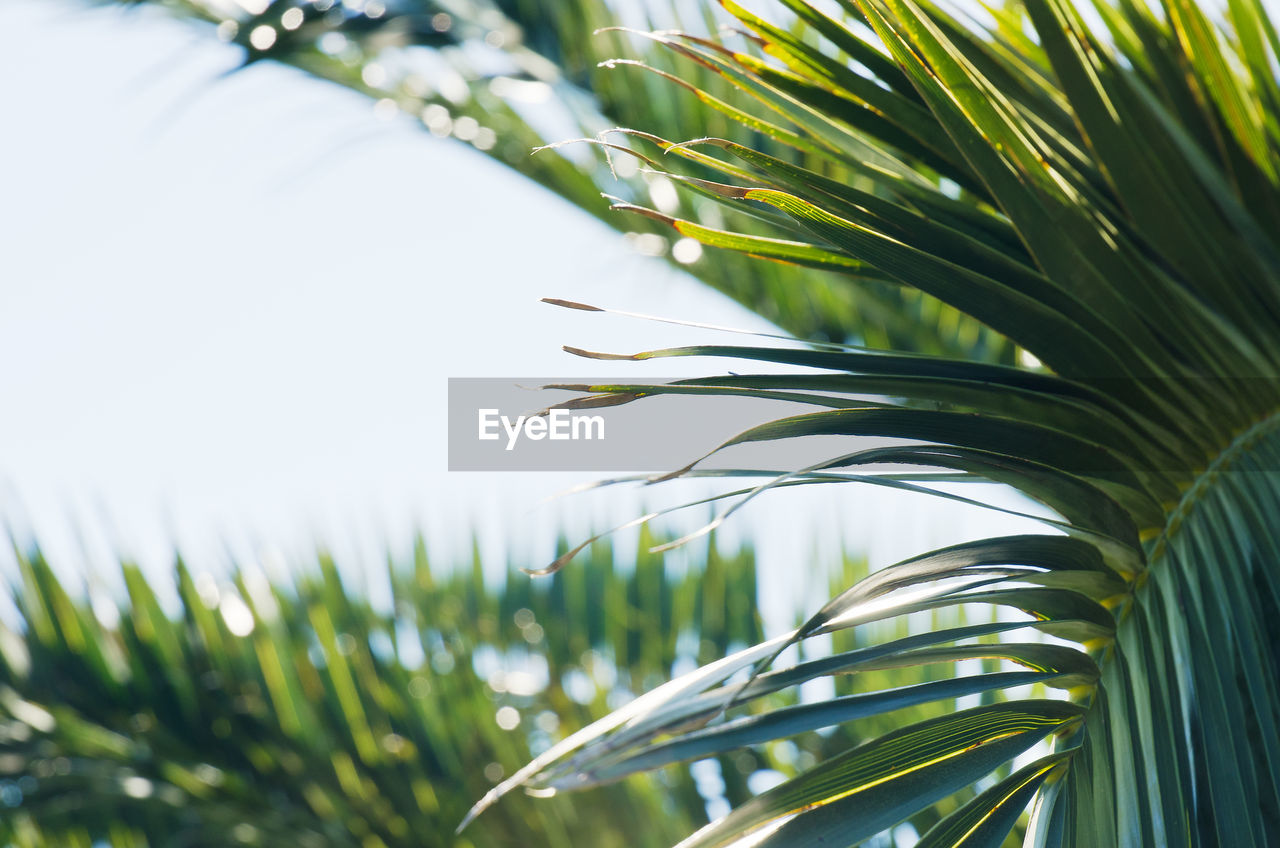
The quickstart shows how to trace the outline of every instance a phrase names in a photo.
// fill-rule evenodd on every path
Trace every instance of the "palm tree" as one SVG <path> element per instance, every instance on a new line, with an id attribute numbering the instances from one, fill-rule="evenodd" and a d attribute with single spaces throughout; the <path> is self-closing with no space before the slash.
<path id="1" fill-rule="evenodd" d="M 788 347 L 710 345 L 601 357 L 705 356 L 795 366 L 794 375 L 737 373 L 668 385 L 597 385 L 594 394 L 792 395 L 817 411 L 746 430 L 726 445 L 823 434 L 849 437 L 847 453 L 725 496 L 737 504 L 777 487 L 853 481 L 923 491 L 931 482 L 985 480 L 1010 486 L 1055 512 L 1044 534 L 986 539 L 922 555 L 859 580 L 792 632 L 734 653 L 660 687 L 544 752 L 482 799 L 478 813 L 518 786 L 553 792 L 599 786 L 643 771 L 842 726 L 858 741 L 697 831 L 680 846 L 857 844 L 885 832 L 929 846 L 1003 845 L 1030 806 L 1025 845 L 1267 845 L 1280 843 L 1280 661 L 1274 629 L 1280 607 L 1280 386 L 1280 82 L 1280 39 L 1260 0 L 1230 0 L 1220 21 L 1189 0 L 1095 2 L 1088 13 L 1065 0 L 1019 0 L 967 19 L 926 0 L 840 0 L 828 7 L 786 0 L 767 18 L 723 0 L 739 31 L 720 35 L 710 26 L 608 35 L 629 82 L 606 89 L 593 72 L 575 81 L 604 122 L 576 118 L 596 145 L 623 145 L 646 166 L 613 206 L 646 227 L 667 227 L 716 251 L 692 269 L 809 342 Z M 234 26 L 253 60 L 271 55 L 350 84 L 369 86 L 358 55 L 349 66 L 304 39 L 314 3 L 295 30 L 282 24 L 294 4 L 274 3 L 262 11 L 284 29 L 257 17 Z M 463 77 L 468 94 L 420 96 L 442 118 L 505 119 L 515 139 L 527 131 L 507 104 L 483 99 L 497 78 Z M 557 34 L 595 25 L 606 6 L 574 5 L 566 17 L 514 2 L 531 34 L 544 19 L 557 22 L 540 48 L 569 69 L 588 54 Z M 390 32 L 390 13 L 323 19 L 361 44 L 404 35 L 433 6 L 410 4 L 420 17 Z M 529 173 L 587 208 L 602 174 L 562 179 Z M 733 279 L 742 255 L 778 260 L 745 295 Z M 809 703 L 792 694 L 801 683 L 837 677 L 837 696 Z M 685 202 L 642 201 L 653 184 L 677 187 Z M 834 652 L 818 656 L 787 650 L 830 635 Z M 908 446 L 859 448 L 863 436 L 908 438 Z M 891 669 L 929 668 L 931 674 L 907 685 Z M 775 296 L 789 284 L 813 310 Z"/>

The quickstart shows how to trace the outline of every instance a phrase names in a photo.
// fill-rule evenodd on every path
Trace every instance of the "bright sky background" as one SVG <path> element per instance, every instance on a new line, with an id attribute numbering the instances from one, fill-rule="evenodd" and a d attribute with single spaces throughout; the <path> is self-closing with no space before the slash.
<path id="1" fill-rule="evenodd" d="M 199 568 L 225 564 L 228 549 L 243 558 L 297 563 L 319 542 L 334 548 L 353 575 L 407 549 L 417 527 L 440 560 L 467 553 L 473 528 L 496 569 L 510 552 L 522 564 L 544 564 L 561 526 L 574 537 L 632 517 L 646 504 L 672 503 L 681 492 L 586 494 L 538 508 L 537 501 L 584 477 L 530 474 L 449 474 L 446 470 L 444 404 L 448 376 L 578 376 L 609 371 L 560 352 L 561 343 L 620 351 L 707 340 L 707 332 L 554 309 L 536 302 L 548 295 L 746 328 L 769 329 L 760 319 L 658 261 L 637 255 L 613 231 L 468 148 L 433 138 L 408 120 L 377 120 L 367 99 L 270 64 L 224 79 L 237 51 L 161 14 L 85 8 L 68 0 L 7 0 L 0 8 L 7 39 L 0 55 L 0 162 L 0 397 L 0 515 L 23 538 L 39 537 L 62 572 L 110 582 L 113 551 L 134 555 L 154 574 L 165 574 L 176 543 Z M 797 569 L 833 555 L 842 541 L 879 565 L 941 544 L 1026 526 L 984 511 L 891 492 L 819 487 L 766 497 L 731 521 L 728 535 L 754 537 L 766 567 L 771 627 L 783 627 L 792 602 L 819 603 L 825 581 L 796 580 Z M 615 362 L 618 373 L 670 376 L 700 371 L 688 360 L 650 368 Z"/>

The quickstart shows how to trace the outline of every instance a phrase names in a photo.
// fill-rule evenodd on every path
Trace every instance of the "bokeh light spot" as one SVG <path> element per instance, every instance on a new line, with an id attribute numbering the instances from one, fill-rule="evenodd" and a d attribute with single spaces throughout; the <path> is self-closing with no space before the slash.
<path id="1" fill-rule="evenodd" d="M 252 47 L 260 51 L 265 51 L 272 47 L 275 43 L 277 39 L 277 34 L 275 29 L 268 25 L 260 25 L 252 30 L 250 34 L 249 40 Z"/>

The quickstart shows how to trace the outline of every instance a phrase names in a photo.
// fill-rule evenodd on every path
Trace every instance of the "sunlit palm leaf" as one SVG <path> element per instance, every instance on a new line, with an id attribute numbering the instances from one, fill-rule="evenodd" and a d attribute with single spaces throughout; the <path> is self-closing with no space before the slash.
<path id="1" fill-rule="evenodd" d="M 776 487 L 857 480 L 917 489 L 931 480 L 980 479 L 1010 485 L 1058 512 L 1054 535 L 984 540 L 925 555 L 876 573 L 845 591 L 795 631 L 662 688 L 535 761 L 503 787 L 581 788 L 631 772 L 796 734 L 929 700 L 984 692 L 982 705 L 887 732 L 750 801 L 682 844 L 726 845 L 751 834 L 754 845 L 855 845 L 976 784 L 921 836 L 925 846 L 1001 845 L 1033 798 L 1028 846 L 1268 846 L 1280 840 L 1280 428 L 1280 193 L 1275 30 L 1259 3 L 1235 2 L 1220 23 L 1190 2 L 1099 5 L 1106 33 L 1095 33 L 1067 0 L 1020 0 L 973 24 L 920 0 L 843 0 L 838 16 L 787 0 L 771 21 L 724 2 L 753 35 L 738 49 L 670 30 L 650 37 L 699 69 L 684 82 L 697 88 L 710 70 L 727 86 L 706 102 L 772 140 L 770 147 L 690 129 L 676 139 L 631 134 L 638 151 L 662 150 L 661 169 L 681 189 L 756 215 L 752 229 L 714 228 L 625 202 L 620 209 L 641 212 L 713 247 L 766 256 L 779 252 L 852 275 L 887 279 L 925 291 L 1011 338 L 1047 367 L 1032 369 L 861 350 L 704 346 L 630 354 L 575 352 L 600 358 L 722 357 L 819 369 L 799 376 L 735 374 L 661 385 L 579 386 L 581 390 L 627 402 L 658 393 L 790 397 L 815 411 L 749 429 L 721 446 L 825 434 L 849 438 L 848 452 L 733 496 L 746 500 Z M 935 630 L 869 645 L 879 625 L 920 611 L 995 607 L 995 624 Z M 771 694 L 829 675 L 851 675 L 856 693 L 801 707 L 770 703 Z M 941 682 L 897 689 L 868 671 L 923 663 L 951 669 Z M 858 642 L 827 657 L 779 664 L 784 648 L 852 630 Z M 864 447 L 863 436 L 910 438 L 905 448 Z M 978 656 L 990 663 L 978 674 L 960 663 Z M 885 463 L 903 466 L 910 476 L 883 473 Z M 1017 756 L 1045 738 L 1033 761 Z M 1065 640 L 1051 646 L 1019 632 Z"/>

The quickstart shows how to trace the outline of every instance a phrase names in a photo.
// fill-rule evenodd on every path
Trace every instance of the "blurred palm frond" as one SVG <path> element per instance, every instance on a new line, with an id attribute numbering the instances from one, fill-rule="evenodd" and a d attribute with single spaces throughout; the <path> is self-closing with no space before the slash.
<path id="1" fill-rule="evenodd" d="M 635 174 L 645 159 L 594 143 L 559 146 L 574 136 L 628 147 L 616 128 L 640 128 L 659 138 L 684 139 L 691 128 L 762 148 L 799 166 L 817 169 L 831 178 L 874 187 L 858 169 L 773 140 L 757 126 L 744 126 L 716 105 L 733 98 L 735 87 L 714 69 L 686 61 L 648 38 L 614 28 L 623 25 L 643 30 L 675 28 L 710 36 L 734 20 L 709 4 L 652 3 L 612 4 L 603 0 L 372 0 L 362 3 L 292 0 L 233 3 L 216 0 L 126 0 L 126 4 L 158 6 L 208 25 L 208 32 L 242 47 L 244 67 L 263 61 L 281 62 L 375 98 L 380 107 L 408 114 L 433 134 L 462 141 L 632 237 L 642 251 L 663 256 L 795 336 L 1012 362 L 1017 350 L 1005 339 L 930 295 L 900 285 L 871 267 L 849 264 L 835 269 L 778 253 L 769 254 L 781 264 L 756 262 L 747 256 L 716 248 L 700 258 L 699 239 L 676 236 L 656 221 L 613 213 L 606 197 L 656 205 L 712 229 L 756 229 L 755 214 L 722 205 L 714 195 L 683 199 L 664 176 L 652 175 L 633 184 L 617 178 Z M 925 148 L 920 148 L 921 167 L 942 163 Z"/>

